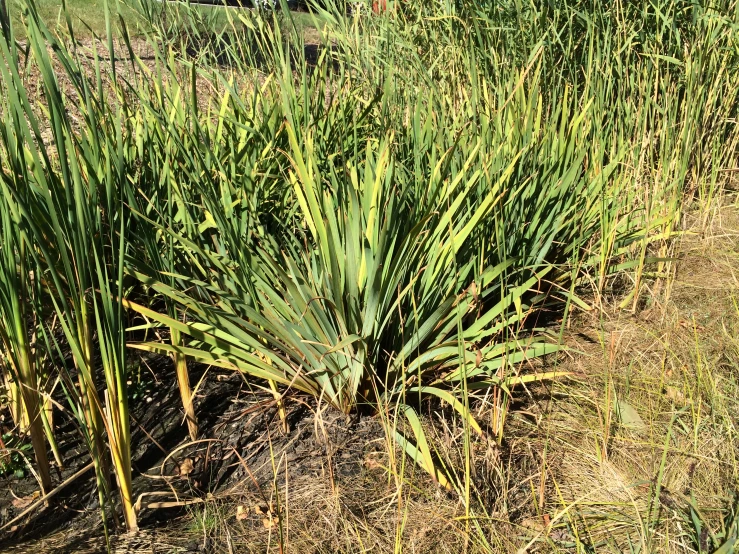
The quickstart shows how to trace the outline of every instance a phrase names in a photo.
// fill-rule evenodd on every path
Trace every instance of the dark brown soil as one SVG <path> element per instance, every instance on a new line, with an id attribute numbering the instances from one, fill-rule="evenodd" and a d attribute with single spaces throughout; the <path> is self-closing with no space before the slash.
<path id="1" fill-rule="evenodd" d="M 144 360 L 142 373 L 152 381 L 139 387 L 142 396 L 132 401 L 132 431 L 135 498 L 140 501 L 139 525 L 143 529 L 154 529 L 183 515 L 192 504 L 233 496 L 248 497 L 252 505 L 269 505 L 275 486 L 282 487 L 286 479 L 329 474 L 337 483 L 352 478 L 364 470 L 366 451 L 383 433 L 379 423 L 370 417 L 348 416 L 330 408 L 318 408 L 314 400 L 299 395 L 286 400 L 286 409 L 289 432 L 285 432 L 274 399 L 269 392 L 251 388 L 241 375 L 197 366 L 191 369 L 191 383 L 199 384 L 196 401 L 201 437 L 193 443 L 188 437 L 172 365 L 167 359 Z M 59 493 L 48 508 L 41 508 L 0 534 L 0 552 L 87 552 L 106 551 L 93 471 L 88 471 Z M 54 475 L 54 487 L 91 462 L 72 420 L 68 419 L 58 431 L 65 467 Z M 34 478 L 28 477 L 0 479 L 1 526 L 13 519 L 27 507 L 17 500 L 30 497 L 38 488 Z M 188 551 L 193 537 L 183 536 L 181 545 L 170 535 L 159 551 L 154 535 L 144 533 L 136 540 L 147 542 L 146 552 Z M 282 469 L 275 475 L 275 463 Z"/>

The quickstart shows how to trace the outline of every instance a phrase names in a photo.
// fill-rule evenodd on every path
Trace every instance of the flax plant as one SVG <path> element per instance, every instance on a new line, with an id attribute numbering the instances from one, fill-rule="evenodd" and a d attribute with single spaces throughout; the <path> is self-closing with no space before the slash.
<path id="1" fill-rule="evenodd" d="M 29 433 L 37 465 L 42 495 L 51 491 L 51 478 L 45 438 L 43 389 L 41 380 L 37 345 L 33 343 L 35 314 L 38 304 L 33 297 L 39 289 L 33 285 L 32 260 L 28 254 L 28 234 L 20 219 L 18 210 L 7 191 L 6 184 L 7 174 L 3 172 L 3 197 L 0 201 L 0 292 L 0 353 L 1 362 L 6 378 L 6 383 L 12 383 L 14 407 L 12 413 L 21 433 Z M 50 427 L 48 437 L 53 440 Z"/>
<path id="2" fill-rule="evenodd" d="M 497 369 L 556 349 L 542 341 L 498 343 L 497 335 L 524 318 L 528 293 L 541 278 L 537 273 L 502 293 L 502 276 L 510 263 L 477 269 L 479 256 L 470 256 L 466 244 L 476 228 L 499 204 L 521 154 L 505 153 L 481 155 L 481 146 L 453 148 L 439 159 L 427 185 L 419 186 L 403 169 L 395 174 L 394 137 L 387 137 L 376 149 L 369 144 L 351 144 L 371 126 L 363 117 L 357 118 L 353 95 L 333 99 L 337 109 L 325 109 L 321 102 L 302 104 L 292 85 L 283 54 L 276 47 L 284 111 L 288 120 L 285 133 L 269 142 L 288 142 L 289 153 L 281 162 L 289 175 L 298 210 L 290 219 L 308 231 L 300 235 L 284 224 L 272 228 L 279 241 L 266 235 L 258 221 L 235 229 L 232 222 L 244 222 L 232 199 L 246 197 L 241 186 L 254 187 L 251 173 L 232 181 L 206 178 L 198 190 L 217 231 L 215 253 L 198 240 L 161 225 L 159 232 L 173 237 L 180 248 L 209 272 L 176 276 L 186 289 L 178 291 L 164 273 L 132 259 L 133 275 L 183 308 L 192 322 L 181 322 L 130 301 L 127 306 L 192 338 L 191 347 L 152 343 L 132 345 L 140 349 L 170 353 L 180 352 L 204 362 L 240 370 L 275 383 L 316 394 L 348 413 L 361 403 L 378 401 L 377 394 L 397 399 L 433 395 L 448 401 L 470 421 L 469 410 L 444 388 L 459 386 L 466 377 L 477 378 L 476 387 L 511 385 L 518 377 L 499 379 Z M 216 147 L 198 154 L 195 137 L 184 140 L 179 157 L 194 175 L 232 175 L 219 156 L 222 143 L 206 136 L 200 141 Z M 440 482 L 449 483 L 436 466 L 417 419 L 407 410 L 415 440 L 398 439 L 406 450 Z M 345 131 L 318 141 L 300 124 L 314 113 L 343 118 Z M 252 117 L 228 89 L 222 100 L 216 133 L 237 128 L 235 118 Z M 346 174 L 333 170 L 326 175 L 327 188 L 319 186 L 324 157 L 335 145 L 346 154 Z M 312 91 L 324 90 L 328 74 L 324 69 L 303 77 Z M 457 337 L 459 313 L 475 321 L 474 310 L 483 310 L 475 325 L 465 324 L 465 335 Z M 465 343 L 463 363 L 477 365 L 467 373 L 453 370 L 460 364 L 458 341 Z M 488 173 L 498 178 L 480 198 L 480 180 Z M 208 301 L 183 292 L 205 287 Z M 263 130 L 256 137 L 271 129 L 270 120 L 249 122 Z M 249 233 L 259 233 L 260 247 L 251 247 Z M 467 260 L 455 271 L 455 258 Z M 365 157 L 351 159 L 359 150 Z M 332 213 L 345 214 L 333 220 Z"/>
<path id="3" fill-rule="evenodd" d="M 172 168 L 174 164 L 172 159 L 168 156 L 163 159 L 151 159 L 152 165 L 162 163 L 161 175 L 166 182 L 160 191 L 152 188 L 146 192 L 139 190 L 139 194 L 133 197 L 131 201 L 141 204 L 138 208 L 142 214 L 147 214 L 162 222 L 169 228 L 178 227 L 176 221 L 187 217 L 187 211 L 180 209 L 186 202 L 182 195 L 183 191 L 177 184 Z M 160 272 L 169 275 L 169 286 L 175 286 L 176 263 L 180 257 L 176 252 L 172 237 L 142 220 L 139 224 L 134 246 L 146 253 L 146 262 Z M 186 357 L 176 351 L 172 356 L 179 390 L 189 434 L 191 440 L 197 440 L 198 428 L 194 407 Z M 183 345 L 180 330 L 170 327 L 170 342 L 175 348 Z M 176 320 L 181 318 L 176 306 L 170 302 L 166 302 L 168 315 Z M 151 199 L 159 195 L 165 199 L 162 207 L 154 206 Z M 145 130 L 141 128 L 142 135 L 139 139 L 140 144 L 148 143 L 149 138 Z M 161 151 L 167 155 L 171 149 L 168 145 L 163 145 Z M 162 209 L 165 213 L 156 213 L 156 209 Z M 169 143 L 171 138 L 163 139 Z"/>
<path id="4" fill-rule="evenodd" d="M 15 168 L 7 187 L 26 226 L 36 274 L 43 277 L 48 296 L 73 357 L 78 379 L 79 393 L 76 397 L 91 455 L 96 467 L 102 507 L 110 504 L 109 469 L 112 465 L 121 495 L 126 526 L 132 530 L 137 528 L 131 486 L 130 438 L 126 389 L 124 335 L 125 323 L 121 309 L 122 285 L 122 259 L 126 242 L 127 221 L 122 211 L 129 134 L 123 135 L 124 112 L 110 108 L 102 82 L 99 58 L 95 54 L 94 79 L 88 78 L 79 59 L 68 52 L 41 22 L 33 5 L 29 5 L 27 28 L 30 55 L 37 70 L 46 102 L 41 108 L 45 113 L 51 133 L 51 139 L 42 136 L 36 110 L 25 93 L 22 79 L 14 69 L 18 54 L 12 41 L 3 46 L 6 88 L 15 90 L 7 104 L 4 153 Z M 84 125 L 81 133 L 75 132 L 67 105 L 69 91 L 62 91 L 47 44 L 56 44 L 56 61 L 73 84 L 72 94 Z M 105 383 L 105 404 L 98 391 L 101 376 Z M 102 364 L 102 377 L 98 370 L 98 363 Z"/>
<path id="5" fill-rule="evenodd" d="M 494 434 L 502 441 L 510 384 L 520 382 L 515 362 L 552 350 L 543 343 L 530 349 L 514 340 L 525 328 L 526 314 L 540 299 L 542 271 L 550 267 L 549 298 L 588 308 L 568 291 L 594 278 L 601 295 L 615 276 L 632 271 L 634 285 L 626 301 L 636 307 L 643 280 L 665 273 L 645 273 L 650 263 L 667 264 L 664 249 L 653 253 L 654 245 L 667 243 L 677 222 L 696 132 L 693 115 L 676 112 L 676 37 L 649 11 L 641 15 L 665 41 L 644 40 L 652 55 L 639 59 L 626 47 L 636 40 L 627 27 L 628 14 L 596 8 L 593 24 L 570 17 L 572 6 L 530 18 L 513 5 L 497 11 L 482 3 L 444 4 L 445 17 L 436 17 L 438 8 L 402 6 L 394 17 L 344 17 L 340 9 L 319 8 L 327 48 L 308 71 L 297 35 L 249 15 L 232 16 L 234 46 L 217 41 L 219 52 L 243 77 L 261 71 L 268 77 L 247 103 L 233 77 L 191 63 L 193 75 L 219 85 L 205 117 L 194 98 L 169 94 L 170 107 L 157 106 L 152 115 L 171 127 L 166 114 L 188 114 L 176 131 L 181 181 L 191 181 L 204 213 L 197 233 L 177 231 L 167 224 L 157 224 L 195 264 L 173 278 L 131 259 L 132 275 L 186 310 L 193 321 L 183 322 L 132 303 L 132 307 L 191 338 L 188 346 L 145 344 L 137 348 L 187 355 L 318 395 L 347 412 L 376 394 L 405 399 L 409 388 L 442 396 L 442 389 L 495 389 Z M 442 322 L 459 323 L 453 313 L 465 313 L 467 330 L 457 337 Z M 437 372 L 460 365 L 440 379 L 422 377 L 428 363 Z M 397 344 L 386 342 L 383 325 L 400 330 Z M 453 354 L 460 342 L 477 365 L 468 371 L 465 356 Z M 431 473 L 431 449 L 413 454 Z M 637 68 L 630 79 L 616 79 L 624 63 Z M 571 285 L 561 266 L 581 268 Z M 438 350 L 424 325 L 438 333 Z M 494 339 L 483 347 L 475 332 Z M 677 120 L 685 123 L 683 133 L 673 133 Z M 548 40 L 564 32 L 569 42 Z"/>

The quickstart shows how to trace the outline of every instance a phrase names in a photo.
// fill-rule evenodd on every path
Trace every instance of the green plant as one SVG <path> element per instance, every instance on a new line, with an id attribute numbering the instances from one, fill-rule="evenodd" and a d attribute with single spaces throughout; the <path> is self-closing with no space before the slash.
<path id="1" fill-rule="evenodd" d="M 712 531 L 708 523 L 698 507 L 694 498 L 690 498 L 687 508 L 688 515 L 685 519 L 693 532 L 693 542 L 698 553 L 726 554 L 735 551 L 736 546 L 739 542 L 739 513 L 736 499 L 729 505 L 727 510 L 723 510 L 723 515 L 720 529 L 716 532 Z"/>
<path id="2" fill-rule="evenodd" d="M 683 205 L 694 195 L 709 206 L 730 180 L 738 149 L 739 49 L 737 2 L 634 2 L 608 4 L 563 0 L 541 4 L 460 1 L 422 4 L 405 2 L 377 18 L 328 2 L 316 7 L 320 44 L 311 45 L 282 2 L 283 14 L 228 10 L 207 16 L 193 6 L 140 4 L 152 61 L 141 60 L 127 20 L 106 15 L 107 61 L 94 48 L 88 58 L 48 29 L 31 1 L 24 11 L 25 46 L 21 48 L 12 29 L 2 42 L 1 159 L 3 255 L 0 265 L 4 316 L 14 324 L 1 345 L 7 383 L 27 382 L 14 397 L 17 412 L 40 413 L 36 352 L 51 359 L 95 461 L 102 506 L 112 506 L 111 467 L 120 489 L 127 527 L 135 529 L 125 346 L 172 356 L 191 438 L 198 433 L 186 358 L 240 371 L 272 393 L 282 409 L 285 392 L 298 389 L 347 412 L 365 408 L 382 414 L 390 437 L 438 482 L 461 492 L 471 522 L 470 452 L 473 432 L 503 441 L 514 387 L 558 375 L 538 370 L 532 359 L 560 349 L 550 320 L 566 322 L 571 308 L 589 309 L 617 296 L 622 307 L 638 310 L 645 290 L 669 283 L 672 241 L 679 234 Z M 429 399 L 449 404 L 464 426 L 464 468 L 451 467 L 425 434 L 419 408 Z M 132 340 L 132 332 L 167 327 L 170 341 Z M 494 405 L 489 424 L 472 417 L 476 402 Z M 44 465 L 37 417 L 30 416 L 38 465 Z M 38 74 L 39 99 L 29 94 L 26 73 Z M 145 324 L 128 327 L 131 310 L 146 317 Z M 62 350 L 69 349 L 74 367 L 68 367 Z M 67 11 L 67 38 L 75 35 Z M 124 65 L 114 53 L 129 54 Z"/>
<path id="3" fill-rule="evenodd" d="M 46 44 L 59 44 L 30 4 L 28 8 L 27 40 L 32 63 L 40 75 L 52 146 L 41 136 L 39 119 L 27 96 L 18 68 L 19 52 L 12 34 L 0 43 L 3 58 L 2 75 L 6 90 L 13 90 L 4 110 L 3 150 L 9 171 L 3 173 L 3 192 L 28 245 L 28 266 L 43 281 L 44 299 L 55 315 L 72 354 L 78 379 L 78 394 L 67 373 L 63 374 L 74 410 L 79 416 L 96 467 L 102 504 L 110 500 L 109 463 L 113 465 L 123 502 L 125 519 L 129 529 L 137 528 L 131 489 L 130 439 L 126 386 L 124 341 L 122 258 L 126 245 L 126 215 L 121 208 L 126 174 L 124 152 L 132 135 L 120 136 L 125 112 L 108 106 L 102 87 L 99 58 L 96 67 L 97 92 L 91 86 L 94 81 L 79 73 L 80 61 L 62 47 L 56 49 L 57 59 L 72 82 L 83 121 L 87 122 L 84 133 L 74 132 L 65 99 L 67 92 L 61 89 Z M 106 387 L 104 399 L 97 394 L 99 369 L 93 361 L 95 352 L 99 355 Z M 102 436 L 105 431 L 110 449 L 106 450 Z M 2 276 L 7 277 L 12 273 L 6 269 Z"/>
<path id="4" fill-rule="evenodd" d="M 3 182 L 2 197 L 0 201 L 0 291 L 0 317 L 3 323 L 0 327 L 0 364 L 11 401 L 11 412 L 20 433 L 29 432 L 43 493 L 51 490 L 51 478 L 45 442 L 42 385 L 39 373 L 39 349 L 34 345 L 41 292 L 38 279 L 32 270 L 28 230 L 20 220 L 19 208 Z"/>
<path id="5" fill-rule="evenodd" d="M 0 476 L 4 477 L 12 475 L 19 479 L 24 477 L 27 473 L 28 469 L 28 465 L 27 456 L 33 452 L 33 448 L 32 443 L 20 440 L 17 435 L 7 433 L 2 435 L 1 445 L 2 449 L 0 453 Z"/>

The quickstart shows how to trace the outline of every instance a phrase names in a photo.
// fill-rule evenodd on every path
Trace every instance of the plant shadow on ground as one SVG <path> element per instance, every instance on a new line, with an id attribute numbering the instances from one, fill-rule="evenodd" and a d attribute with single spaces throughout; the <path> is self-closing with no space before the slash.
<path id="1" fill-rule="evenodd" d="M 347 417 L 330 409 L 320 408 L 311 399 L 298 397 L 289 402 L 287 418 L 289 432 L 282 431 L 274 399 L 269 393 L 249 389 L 241 374 L 195 366 L 190 370 L 197 389 L 199 424 L 204 439 L 191 442 L 175 399 L 179 395 L 171 361 L 154 358 L 140 360 L 145 380 L 139 397 L 132 401 L 134 490 L 142 505 L 141 518 L 142 527 L 156 527 L 188 513 L 186 507 L 190 502 L 250 494 L 260 503 L 271 495 L 275 478 L 278 485 L 284 484 L 286 473 L 274 475 L 273 460 L 290 465 L 290 478 L 310 477 L 330 473 L 338 482 L 356 476 L 361 470 L 367 447 L 381 437 L 382 428 L 370 417 Z M 50 550 L 72 552 L 105 550 L 94 482 L 91 471 L 64 490 L 53 505 L 6 535 L 0 545 L 3 549 L 28 548 L 28 539 L 51 536 Z M 11 503 L 14 497 L 22 498 L 33 493 L 38 486 L 30 475 L 23 479 L 4 479 L 1 502 L 6 506 L 3 523 L 19 514 L 26 505 L 16 502 L 18 509 Z M 88 461 L 84 455 L 71 456 L 67 453 L 83 450 L 78 434 L 60 425 L 61 440 L 68 436 L 78 444 L 62 443 L 65 453 L 62 480 L 79 471 Z"/>

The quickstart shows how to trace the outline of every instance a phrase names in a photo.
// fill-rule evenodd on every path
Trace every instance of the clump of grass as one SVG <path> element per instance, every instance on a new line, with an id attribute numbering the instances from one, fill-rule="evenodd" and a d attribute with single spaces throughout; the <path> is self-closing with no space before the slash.
<path id="1" fill-rule="evenodd" d="M 531 493 L 519 521 L 526 524 L 538 543 L 571 550 L 606 549 L 687 552 L 731 551 L 736 540 L 734 494 L 737 483 L 736 451 L 733 446 L 736 429 L 735 402 L 737 371 L 733 340 L 721 330 L 734 328 L 737 312 L 732 308 L 737 284 L 726 283 L 738 262 L 731 252 L 735 234 L 734 207 L 723 206 L 725 225 L 710 238 L 685 238 L 680 248 L 684 259 L 679 262 L 670 300 L 662 308 L 645 311 L 638 320 L 618 313 L 613 305 L 598 318 L 581 318 L 577 325 L 579 334 L 567 340 L 586 352 L 562 367 L 581 376 L 566 383 L 556 383 L 552 390 L 559 402 L 536 401 L 527 410 L 536 414 L 536 423 L 521 415 L 512 421 L 512 431 L 525 435 L 538 460 L 530 471 L 547 471 Z M 690 231 L 701 228 L 702 213 L 690 211 Z M 617 412 L 616 402 L 636 415 L 625 418 Z M 694 280 L 695 274 L 708 271 L 715 280 Z M 710 269 L 702 267 L 704 254 L 715 261 Z M 711 289 L 707 298 L 701 288 Z"/>

